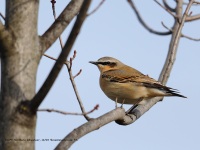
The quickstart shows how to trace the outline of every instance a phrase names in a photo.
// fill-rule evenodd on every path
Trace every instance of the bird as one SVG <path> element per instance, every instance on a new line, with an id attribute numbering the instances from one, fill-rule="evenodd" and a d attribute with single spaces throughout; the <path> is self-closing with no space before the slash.
<path id="1" fill-rule="evenodd" d="M 184 98 L 188 98 L 178 93 L 178 90 L 168 87 L 162 84 L 156 80 L 127 65 L 123 63 L 115 58 L 106 56 L 101 58 L 96 61 L 90 61 L 88 62 L 97 66 L 100 72 L 99 84 L 100 84 L 101 89 L 105 94 L 107 97 L 114 101 L 117 101 L 117 103 L 126 104 L 134 104 L 132 105 L 137 106 L 140 104 L 144 104 L 150 99 L 155 97 L 172 96 L 176 96 Z"/>

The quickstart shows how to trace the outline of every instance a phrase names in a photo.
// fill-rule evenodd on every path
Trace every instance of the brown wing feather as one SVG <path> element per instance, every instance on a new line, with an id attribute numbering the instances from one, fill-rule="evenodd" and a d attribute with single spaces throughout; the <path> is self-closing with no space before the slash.
<path id="1" fill-rule="evenodd" d="M 107 71 L 102 74 L 102 78 L 105 78 L 111 82 L 125 83 L 130 82 L 134 82 L 136 84 L 144 86 L 149 88 L 153 88 L 161 90 L 167 93 L 172 95 L 181 97 L 186 98 L 185 96 L 178 94 L 178 91 L 169 87 L 163 85 L 159 82 L 152 78 L 151 78 L 147 75 L 145 75 L 140 72 L 139 71 L 128 66 L 125 71 L 123 67 L 122 68 L 115 70 L 111 70 Z"/>

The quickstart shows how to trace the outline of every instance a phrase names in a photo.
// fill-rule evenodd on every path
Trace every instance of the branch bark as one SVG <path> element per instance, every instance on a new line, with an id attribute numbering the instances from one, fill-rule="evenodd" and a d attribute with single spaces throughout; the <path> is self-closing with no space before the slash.
<path id="1" fill-rule="evenodd" d="M 197 15 L 189 16 L 186 17 L 186 22 L 194 21 L 200 19 L 200 14 Z"/>
<path id="2" fill-rule="evenodd" d="M 69 24 L 73 18 L 77 15 L 83 3 L 83 0 L 72 0 L 66 7 L 63 11 L 55 21 L 44 34 L 43 34 L 41 38 L 42 52 L 43 53 L 52 45 L 65 29 Z"/>
<path id="3" fill-rule="evenodd" d="M 116 109 L 109 112 L 95 119 L 91 120 L 75 129 L 70 133 L 59 143 L 55 149 L 56 150 L 61 150 L 70 148 L 72 144 L 85 135 L 93 131 L 98 129 L 103 126 L 111 122 L 119 119 L 123 119 L 125 115 L 125 110 L 121 108 L 116 108 Z"/>
<path id="4" fill-rule="evenodd" d="M 163 0 L 163 3 L 166 8 L 172 12 L 175 12 L 176 9 L 169 6 L 167 2 L 167 0 Z"/>
<path id="5" fill-rule="evenodd" d="M 11 46 L 13 42 L 12 37 L 9 32 L 5 29 L 5 27 L 1 21 L 0 22 L 0 53 L 6 52 L 5 51 L 5 49 L 7 49 L 11 48 Z"/>
<path id="6" fill-rule="evenodd" d="M 79 14 L 74 25 L 67 41 L 60 55 L 50 73 L 46 80 L 38 92 L 31 101 L 30 104 L 30 109 L 35 113 L 49 91 L 58 75 L 65 61 L 68 56 L 75 41 L 79 33 L 81 27 L 86 17 L 87 13 L 87 11 L 91 2 L 91 0 L 86 0 L 84 1 Z"/>
<path id="7" fill-rule="evenodd" d="M 0 106 L 0 149 L 7 149 L 11 150 L 18 149 L 25 149 L 34 150 L 35 142 L 20 141 L 20 143 L 16 141 L 8 142 L 7 143 L 6 139 L 35 139 L 36 115 L 29 114 L 27 107 L 22 107 L 21 102 L 25 100 L 29 100 L 33 98 L 35 94 L 36 76 L 39 60 L 41 57 L 37 27 L 39 1 L 33 0 L 6 0 L 6 13 L 4 26 L 0 22 L 0 38 L 1 60 L 1 83 Z"/>
<path id="8" fill-rule="evenodd" d="M 200 38 L 194 38 L 186 35 L 182 33 L 181 36 L 182 37 L 186 38 L 190 40 L 196 41 L 200 41 Z M 164 27 L 168 30 L 171 30 L 169 31 L 173 32 L 172 29 L 168 28 L 162 21 L 161 23 L 163 26 Z"/>
<path id="9" fill-rule="evenodd" d="M 173 29 L 174 32 L 173 32 L 172 36 L 168 53 L 165 63 L 164 67 L 163 68 L 160 75 L 159 80 L 161 83 L 166 84 L 167 81 L 169 77 L 176 57 L 176 53 L 178 48 L 178 44 L 180 40 L 181 34 L 182 29 L 187 15 L 192 4 L 194 0 L 191 0 L 187 6 L 187 7 L 183 15 L 183 17 L 182 14 L 182 10 L 183 2 L 181 1 L 177 1 L 177 5 L 176 12 L 178 17 L 179 15 L 180 24 L 179 21 L 176 21 Z M 182 17 L 181 19 L 181 15 Z"/>
<path id="10" fill-rule="evenodd" d="M 161 4 L 156 0 L 154 0 L 155 2 L 165 10 L 176 19 L 177 16 L 172 13 L 174 12 L 169 9 L 167 8 L 169 7 L 165 7 Z M 164 3 L 165 5 L 166 6 L 167 3 Z"/>

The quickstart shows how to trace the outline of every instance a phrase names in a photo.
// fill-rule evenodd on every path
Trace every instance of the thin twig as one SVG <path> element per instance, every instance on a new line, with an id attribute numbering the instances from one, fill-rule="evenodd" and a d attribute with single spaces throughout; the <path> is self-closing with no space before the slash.
<path id="1" fill-rule="evenodd" d="M 1 17 L 5 22 L 5 17 L 0 11 L 0 15 Z"/>
<path id="2" fill-rule="evenodd" d="M 52 112 L 59 113 L 65 115 L 86 115 L 91 113 L 95 111 L 96 109 L 97 111 L 99 107 L 98 103 L 93 109 L 87 112 L 83 113 L 77 113 L 73 112 L 75 113 L 71 112 L 67 112 L 55 109 L 50 109 L 46 108 L 42 109 L 38 109 L 38 111 L 42 111 L 45 112 L 43 111 L 48 112 Z"/>
<path id="3" fill-rule="evenodd" d="M 200 2 L 196 1 L 195 1 L 192 3 L 199 5 L 200 3 Z"/>
<path id="4" fill-rule="evenodd" d="M 70 62 L 69 60 L 70 64 L 68 70 L 69 71 L 71 71 L 72 66 L 73 62 L 74 58 L 75 59 L 77 51 L 76 53 L 76 50 L 74 50 L 74 53 L 72 57 L 70 57 Z M 61 38 L 60 37 L 60 39 L 61 39 Z"/>
<path id="5" fill-rule="evenodd" d="M 94 10 L 90 12 L 87 16 L 89 16 L 96 12 L 101 6 L 105 1 L 106 0 L 101 0 L 101 1 Z"/>
<path id="6" fill-rule="evenodd" d="M 67 60 L 64 64 L 65 64 L 68 70 L 69 75 L 72 86 L 75 92 L 76 97 L 78 101 L 80 107 L 82 111 L 82 113 L 85 115 L 83 115 L 88 122 L 91 118 L 88 116 L 87 115 L 84 107 L 80 96 L 75 82 L 74 79 L 76 77 L 82 72 L 81 68 L 80 70 L 74 77 L 71 70 L 69 70 L 70 64 Z M 51 59 L 56 61 L 57 59 L 46 54 L 43 55 Z"/>
<path id="7" fill-rule="evenodd" d="M 74 79 L 81 74 L 82 70 L 81 68 L 77 74 L 73 76 L 73 80 Z"/>
<path id="8" fill-rule="evenodd" d="M 190 40 L 196 41 L 200 41 L 200 38 L 193 38 L 189 36 L 182 34 L 181 36 Z"/>
<path id="9" fill-rule="evenodd" d="M 159 35 L 169 35 L 172 33 L 170 31 L 166 32 L 160 32 L 155 30 L 151 28 L 145 23 L 140 14 L 133 2 L 134 1 L 128 0 L 127 0 L 130 5 L 134 11 L 139 21 L 143 26 L 145 28 L 151 33 L 153 33 Z"/>
<path id="10" fill-rule="evenodd" d="M 169 9 L 165 7 L 160 3 L 156 0 L 154 0 L 155 2 L 165 10 L 176 19 L 178 17 L 173 13 L 169 10 Z"/>
<path id="11" fill-rule="evenodd" d="M 81 99 L 77 88 L 75 83 L 74 78 L 78 76 L 82 71 L 82 69 L 80 69 L 80 71 L 74 76 L 73 76 L 71 68 L 72 68 L 72 62 L 75 58 L 76 57 L 76 53 L 77 53 L 75 49 L 73 56 L 70 59 L 69 64 L 67 61 L 64 63 L 66 66 L 68 70 L 69 75 L 71 83 L 75 93 L 77 99 L 80 107 L 82 111 L 82 113 L 85 115 L 83 115 L 88 122 L 91 118 L 88 116 L 87 115 Z M 52 3 L 52 6 L 54 19 L 56 19 L 56 15 L 55 6 L 54 4 L 56 3 Z M 60 35 L 59 37 L 59 40 L 61 48 L 63 49 L 64 46 L 63 45 L 62 39 Z M 55 60 L 54 58 L 53 60 Z"/>
<path id="12" fill-rule="evenodd" d="M 199 6 L 200 2 L 196 1 L 194 1 L 193 4 L 193 6 Z M 185 2 L 182 4 L 186 5 L 190 4 Z M 176 2 L 177 2 L 177 0 L 173 0 Z"/>
<path id="13" fill-rule="evenodd" d="M 181 36 L 182 37 L 186 38 L 190 40 L 196 41 L 200 41 L 200 38 L 193 38 L 182 33 Z M 162 22 L 161 23 L 163 26 L 164 27 L 170 31 L 173 32 L 173 30 L 169 28 Z"/>
<path id="14" fill-rule="evenodd" d="M 163 3 L 166 8 L 172 12 L 175 12 L 175 8 L 171 8 L 168 4 L 166 0 L 163 0 Z"/>
<path id="15" fill-rule="evenodd" d="M 56 0 L 51 0 L 52 6 L 53 15 L 55 20 L 56 20 L 56 16 L 55 7 Z"/>
<path id="16" fill-rule="evenodd" d="M 84 118 L 88 121 L 92 119 L 88 116 L 87 117 L 87 113 L 86 115 L 85 112 L 85 108 L 84 107 L 80 96 L 76 85 L 74 79 L 73 75 L 71 70 L 69 71 L 68 72 L 70 77 L 70 80 L 72 84 L 72 86 L 75 92 L 76 97 L 78 101 L 80 107 L 83 114 L 85 114 L 84 117 L 86 117 Z M 67 62 L 66 66 L 68 69 L 69 70 L 69 66 L 70 67 L 68 63 Z M 81 72 L 80 70 L 80 72 L 79 75 Z"/>
<path id="17" fill-rule="evenodd" d="M 187 16 L 185 21 L 187 22 L 194 21 L 200 19 L 200 14 L 196 15 L 190 16 Z"/>

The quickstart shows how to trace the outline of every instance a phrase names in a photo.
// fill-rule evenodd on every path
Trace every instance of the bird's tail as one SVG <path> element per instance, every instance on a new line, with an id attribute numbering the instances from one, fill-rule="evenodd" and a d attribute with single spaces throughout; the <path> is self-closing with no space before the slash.
<path id="1" fill-rule="evenodd" d="M 168 95 L 169 93 L 169 96 L 176 96 L 184 98 L 188 98 L 187 97 L 180 94 L 179 95 L 179 91 L 175 89 L 169 87 L 165 87 L 165 90 Z"/>

